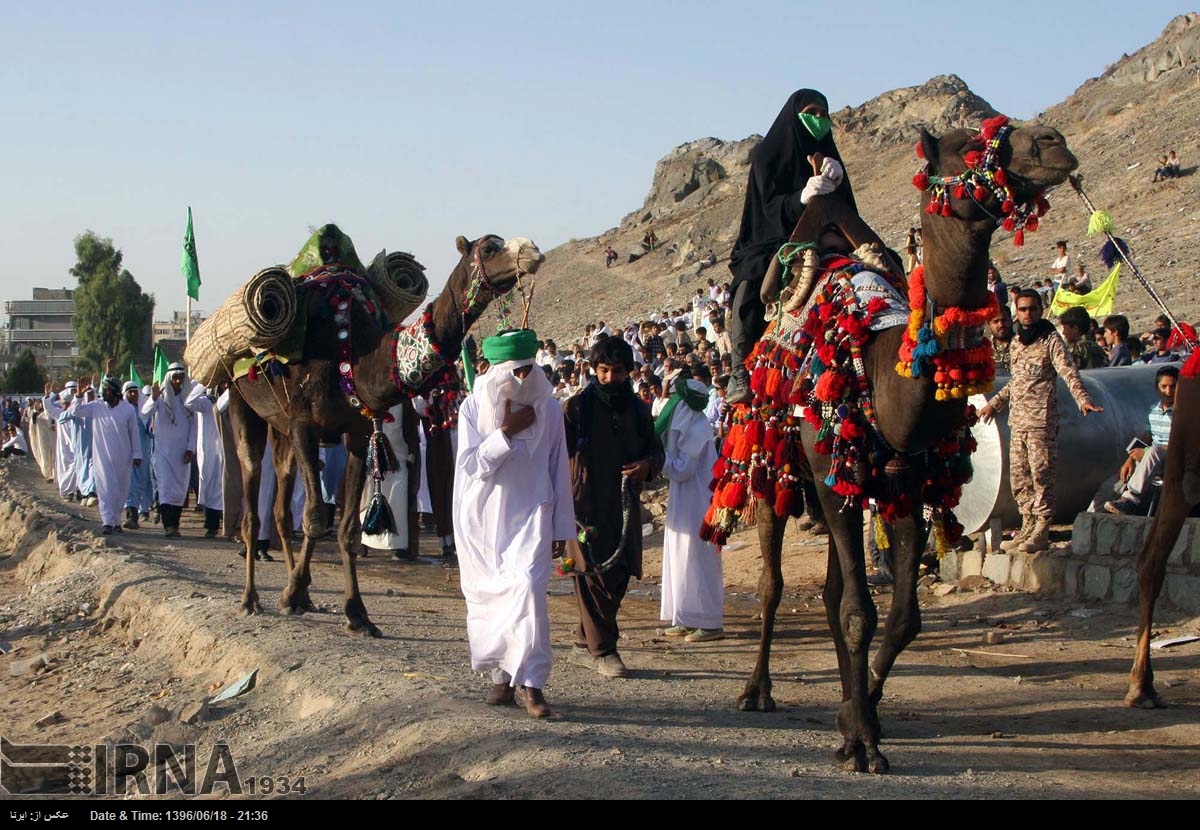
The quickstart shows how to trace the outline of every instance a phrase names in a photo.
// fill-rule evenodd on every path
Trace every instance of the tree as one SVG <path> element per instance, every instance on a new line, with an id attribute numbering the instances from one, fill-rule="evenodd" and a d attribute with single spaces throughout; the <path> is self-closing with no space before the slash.
<path id="1" fill-rule="evenodd" d="M 33 353 L 29 350 L 25 350 L 5 373 L 3 380 L 3 390 L 8 393 L 19 393 L 40 392 L 45 386 L 45 377 L 37 365 Z"/>
<path id="2" fill-rule="evenodd" d="M 74 293 L 75 311 L 73 323 L 79 350 L 79 368 L 84 371 L 98 371 L 108 357 L 115 357 L 118 366 L 127 366 L 132 359 L 145 358 L 154 307 L 154 297 L 145 293 L 131 274 L 121 267 L 124 254 L 115 248 L 111 239 L 99 237 L 89 229 L 75 239 L 76 265 L 69 271 L 80 282 Z"/>

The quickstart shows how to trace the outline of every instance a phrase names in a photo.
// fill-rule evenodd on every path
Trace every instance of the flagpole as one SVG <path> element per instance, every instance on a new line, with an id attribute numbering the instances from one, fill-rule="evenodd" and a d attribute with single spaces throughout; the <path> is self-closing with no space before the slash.
<path id="1" fill-rule="evenodd" d="M 191 298 L 189 294 L 186 300 L 186 311 L 185 334 L 185 344 L 190 341 L 191 323 Z"/>

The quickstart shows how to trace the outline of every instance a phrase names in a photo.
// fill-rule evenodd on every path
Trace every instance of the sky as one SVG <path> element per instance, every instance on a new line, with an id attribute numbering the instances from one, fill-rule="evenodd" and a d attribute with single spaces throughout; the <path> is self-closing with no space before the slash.
<path id="1" fill-rule="evenodd" d="M 734 141 L 766 130 L 793 89 L 806 86 L 823 90 L 834 110 L 953 72 L 999 111 L 1025 119 L 1062 100 L 1117 59 L 1157 38 L 1170 20 L 1190 7 L 1160 0 L 1065 0 L 1034 5 L 867 2 L 605 2 L 305 2 L 82 2 L 4 4 L 0 131 L 0 299 L 28 299 L 32 286 L 73 287 L 74 237 L 88 229 L 113 240 L 143 289 L 156 295 L 158 320 L 185 306 L 179 266 L 187 206 L 192 206 L 202 282 L 198 307 L 209 312 L 259 269 L 292 259 L 313 226 L 335 221 L 351 237 L 364 261 L 382 249 L 411 251 L 426 267 L 435 291 L 456 265 L 455 236 L 527 236 L 548 250 L 570 239 L 597 235 L 643 204 L 657 161 L 678 145 L 707 135 Z M 1043 37 L 1015 34 L 1017 23 L 1033 26 Z"/>

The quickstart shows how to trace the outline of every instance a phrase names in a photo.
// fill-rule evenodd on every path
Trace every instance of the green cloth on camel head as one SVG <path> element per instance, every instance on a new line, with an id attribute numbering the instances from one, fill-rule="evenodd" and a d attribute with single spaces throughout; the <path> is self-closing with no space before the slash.
<path id="1" fill-rule="evenodd" d="M 538 349 L 536 332 L 531 329 L 521 329 L 502 332 L 495 336 L 484 339 L 482 343 L 482 351 L 484 358 L 493 364 L 509 361 L 531 359 L 535 357 Z"/>

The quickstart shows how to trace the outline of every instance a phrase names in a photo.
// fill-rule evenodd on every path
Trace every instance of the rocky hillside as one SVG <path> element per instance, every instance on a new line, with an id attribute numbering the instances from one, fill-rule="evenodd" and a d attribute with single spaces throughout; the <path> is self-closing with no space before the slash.
<path id="1" fill-rule="evenodd" d="M 1195 13 L 1172 19 L 1160 39 L 1111 65 L 1102 76 L 1087 81 L 1070 98 L 1044 112 L 1039 119 L 1061 130 L 1080 159 L 1084 184 L 1096 204 L 1110 212 L 1141 268 L 1180 317 L 1193 320 L 1200 316 L 1196 251 L 1200 236 L 1200 178 L 1194 177 L 1200 144 L 1200 19 Z M 538 279 L 533 321 L 541 333 L 561 339 L 577 336 L 588 321 L 619 323 L 642 318 L 653 308 L 678 306 L 710 277 L 727 280 L 726 261 L 738 228 L 750 151 L 762 137 L 756 135 L 734 142 L 707 137 L 677 147 L 658 162 L 644 205 L 622 218 L 617 226 L 591 238 L 571 241 L 549 252 Z M 919 164 L 912 151 L 921 125 L 938 134 L 957 126 L 974 126 L 996 111 L 953 74 L 917 86 L 886 92 L 866 103 L 833 113 L 838 141 L 864 218 L 894 247 L 902 247 L 906 229 L 919 221 L 919 194 L 910 184 Z M 1055 208 L 1022 248 L 1014 248 L 1001 231 L 994 239 L 993 256 L 1009 280 L 1021 284 L 1046 274 L 1056 239 L 1068 239 L 1073 253 L 1082 253 L 1094 279 L 1104 268 L 1095 256 L 1101 242 L 1086 237 L 1087 213 L 1071 191 L 1064 187 L 1051 197 Z M 1143 290 L 1128 276 L 1118 296 L 1118 307 L 1141 325 L 1158 313 Z M 1156 157 L 1172 148 L 1178 151 L 1186 176 L 1152 185 Z M 651 227 L 662 244 L 654 252 L 629 262 Z M 717 267 L 698 275 L 695 263 L 710 248 L 721 258 Z M 621 256 L 617 265 L 606 270 L 603 253 L 610 244 Z"/>

